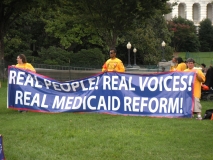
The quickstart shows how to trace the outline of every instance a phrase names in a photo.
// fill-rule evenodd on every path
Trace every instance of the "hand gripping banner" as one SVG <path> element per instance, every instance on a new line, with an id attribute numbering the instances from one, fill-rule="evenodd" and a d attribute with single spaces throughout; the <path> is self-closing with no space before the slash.
<path id="1" fill-rule="evenodd" d="M 83 79 L 66 82 L 60 82 L 44 76 L 13 67 L 9 67 L 8 92 L 8 108 L 20 110 L 27 110 L 37 112 L 50 112 L 54 113 L 59 112 L 96 112 L 114 114 L 163 117 L 191 117 L 193 106 L 193 86 L 194 72 L 172 72 L 153 74 L 132 74 L 113 72 L 102 73 Z"/>

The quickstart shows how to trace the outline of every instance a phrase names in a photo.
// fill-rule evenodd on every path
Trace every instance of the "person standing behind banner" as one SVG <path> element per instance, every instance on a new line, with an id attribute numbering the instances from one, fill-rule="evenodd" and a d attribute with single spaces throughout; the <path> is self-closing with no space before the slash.
<path id="1" fill-rule="evenodd" d="M 185 71 L 183 70 L 187 69 L 187 65 L 186 64 L 181 57 L 178 57 L 177 60 L 178 60 L 178 64 L 175 70 L 178 71 Z"/>
<path id="2" fill-rule="evenodd" d="M 196 74 L 196 76 L 194 82 L 194 89 L 193 93 L 194 99 L 194 108 L 193 113 L 196 113 L 197 114 L 197 118 L 195 119 L 202 120 L 201 113 L 201 111 L 202 107 L 200 103 L 201 93 L 201 83 L 205 82 L 206 79 L 204 74 L 203 74 L 201 70 L 197 69 L 194 69 L 194 65 L 195 61 L 191 58 L 188 58 L 186 62 L 187 62 L 188 69 L 184 70 L 186 72 L 195 72 Z"/>
<path id="3" fill-rule="evenodd" d="M 206 73 L 208 69 L 207 69 L 205 64 L 203 62 L 201 65 L 202 71 L 205 75 Z"/>
<path id="4" fill-rule="evenodd" d="M 116 58 L 116 54 L 117 52 L 115 48 L 111 48 L 113 49 L 110 49 L 110 59 L 107 60 L 102 67 L 102 72 L 112 71 L 121 72 L 125 72 L 125 68 L 122 61 L 120 59 Z"/>
<path id="5" fill-rule="evenodd" d="M 170 71 L 175 71 L 178 64 L 178 60 L 177 57 L 173 57 L 171 62 Z"/>
<path id="6" fill-rule="evenodd" d="M 29 63 L 27 63 L 27 60 L 25 55 L 23 54 L 19 54 L 17 57 L 17 64 L 16 65 L 12 65 L 14 66 L 21 69 L 28 70 L 33 71 L 31 72 L 36 72 L 36 71 L 33 66 Z"/>
<path id="7" fill-rule="evenodd" d="M 23 54 L 19 54 L 17 57 L 17 64 L 12 66 L 22 69 L 27 70 L 34 72 L 36 72 L 36 71 L 33 66 L 29 63 L 27 63 L 27 60 L 25 55 Z M 23 112 L 25 112 L 27 111 L 19 110 L 17 111 L 21 113 Z"/>

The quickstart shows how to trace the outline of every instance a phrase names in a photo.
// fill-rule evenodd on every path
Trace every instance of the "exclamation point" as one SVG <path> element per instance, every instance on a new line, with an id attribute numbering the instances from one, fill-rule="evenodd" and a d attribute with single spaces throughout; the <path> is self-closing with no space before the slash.
<path id="1" fill-rule="evenodd" d="M 98 86 L 100 77 L 98 75 L 97 79 L 95 89 L 98 90 Z"/>
<path id="2" fill-rule="evenodd" d="M 191 91 L 192 89 L 191 85 L 192 85 L 193 76 L 190 76 L 189 78 L 189 82 L 188 86 L 189 84 L 188 90 Z"/>
<path id="3" fill-rule="evenodd" d="M 183 98 L 181 98 L 180 101 L 180 112 L 182 115 L 183 111 Z"/>

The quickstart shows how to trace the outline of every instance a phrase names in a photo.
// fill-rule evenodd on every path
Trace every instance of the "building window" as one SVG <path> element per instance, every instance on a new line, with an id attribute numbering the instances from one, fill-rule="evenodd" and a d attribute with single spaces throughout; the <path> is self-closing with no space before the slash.
<path id="1" fill-rule="evenodd" d="M 196 4 L 193 4 L 193 10 L 192 8 L 193 14 L 193 20 L 195 24 L 198 24 L 200 21 L 200 5 L 198 3 L 194 3 Z"/>
<path id="2" fill-rule="evenodd" d="M 208 4 L 207 7 L 207 17 L 210 21 L 211 19 L 211 23 L 213 19 L 213 5 L 212 4 Z"/>
<path id="3" fill-rule="evenodd" d="M 178 16 L 183 17 L 181 18 L 186 18 L 185 7 L 186 9 L 185 4 L 181 3 L 178 5 Z"/>

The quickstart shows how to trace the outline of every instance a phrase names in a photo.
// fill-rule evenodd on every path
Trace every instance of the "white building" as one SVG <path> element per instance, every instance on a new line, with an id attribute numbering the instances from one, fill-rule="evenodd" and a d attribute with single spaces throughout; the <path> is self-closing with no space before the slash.
<path id="1" fill-rule="evenodd" d="M 207 18 L 211 20 L 213 23 L 213 6 L 212 2 L 213 0 L 170 0 L 167 5 L 171 5 L 173 3 L 177 2 L 177 5 L 173 7 L 173 8 L 172 12 L 166 15 L 165 14 L 165 19 L 168 20 L 170 20 L 176 16 L 176 17 L 180 16 L 189 20 L 193 21 L 196 26 L 198 26 L 201 21 Z"/>

